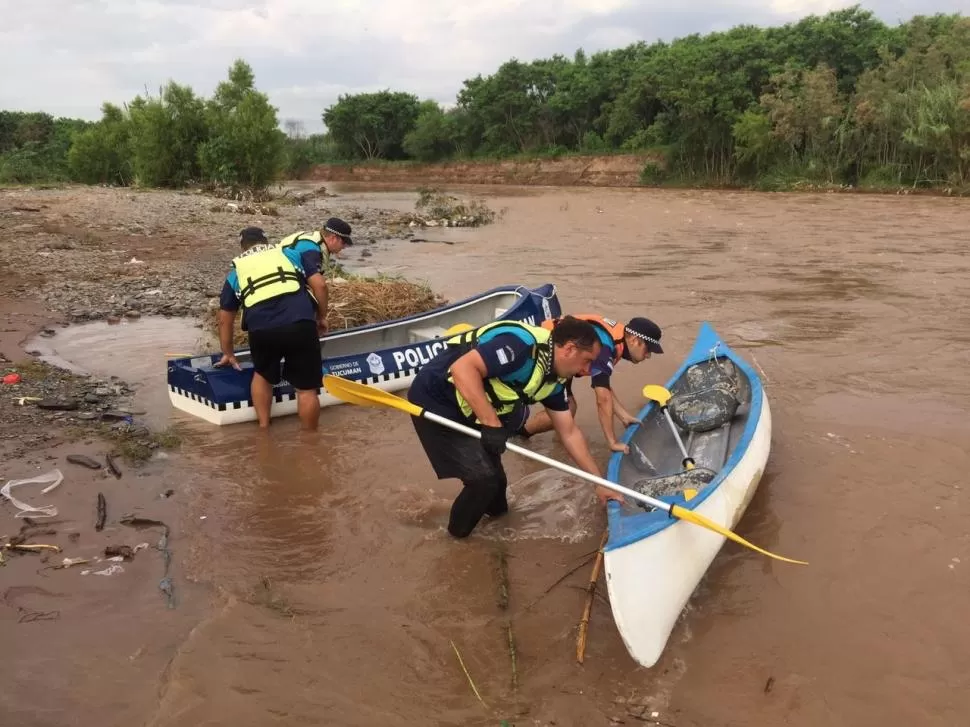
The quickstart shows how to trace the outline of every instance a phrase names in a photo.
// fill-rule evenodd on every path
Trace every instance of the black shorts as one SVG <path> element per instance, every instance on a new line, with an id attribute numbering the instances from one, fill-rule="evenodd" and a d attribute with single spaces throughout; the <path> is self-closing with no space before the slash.
<path id="1" fill-rule="evenodd" d="M 275 328 L 249 331 L 249 339 L 252 362 L 256 371 L 272 385 L 278 384 L 282 376 L 297 390 L 319 390 L 322 385 L 322 357 L 316 322 L 305 320 Z"/>

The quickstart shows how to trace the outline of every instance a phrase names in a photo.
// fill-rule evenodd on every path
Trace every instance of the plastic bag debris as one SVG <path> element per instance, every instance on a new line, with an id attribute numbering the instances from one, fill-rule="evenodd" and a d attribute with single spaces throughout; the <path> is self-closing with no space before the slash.
<path id="1" fill-rule="evenodd" d="M 100 571 L 94 571 L 93 574 L 95 575 L 110 576 L 116 573 L 124 573 L 124 568 L 120 565 L 111 565 L 110 567 Z"/>
<path id="2" fill-rule="evenodd" d="M 47 494 L 60 485 L 63 480 L 63 475 L 59 469 L 54 469 L 43 475 L 28 479 L 8 481 L 0 490 L 0 494 L 9 500 L 19 511 L 15 516 L 16 518 L 25 517 L 56 517 L 58 513 L 57 508 L 52 506 L 35 507 L 19 501 L 11 495 L 11 490 L 15 487 L 32 484 L 49 484 L 40 493 Z"/>

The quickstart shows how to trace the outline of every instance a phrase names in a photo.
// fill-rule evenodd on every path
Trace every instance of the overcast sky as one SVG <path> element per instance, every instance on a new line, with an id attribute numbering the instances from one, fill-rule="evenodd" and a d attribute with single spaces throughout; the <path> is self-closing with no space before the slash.
<path id="1" fill-rule="evenodd" d="M 282 120 L 299 119 L 310 132 L 322 130 L 321 112 L 341 94 L 392 88 L 450 104 L 466 78 L 490 74 L 512 56 L 526 61 L 559 53 L 569 56 L 580 46 L 589 53 L 630 44 L 725 29 L 743 23 L 774 25 L 852 5 L 851 0 L 503 0 L 0 0 L 0 109 L 44 110 L 54 115 L 99 119 L 102 100 L 122 103 L 149 88 L 153 93 L 169 79 L 189 84 L 199 93 L 209 95 L 235 58 L 244 57 L 254 69 L 258 88 L 268 93 Z M 970 0 L 869 0 L 859 3 L 892 25 L 919 13 L 970 12 Z"/>

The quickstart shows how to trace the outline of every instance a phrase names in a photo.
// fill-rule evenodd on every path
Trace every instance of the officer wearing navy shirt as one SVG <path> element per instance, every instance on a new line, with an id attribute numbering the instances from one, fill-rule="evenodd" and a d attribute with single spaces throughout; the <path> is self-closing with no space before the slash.
<path id="1" fill-rule="evenodd" d="M 251 396 L 260 428 L 269 427 L 273 388 L 283 375 L 297 392 L 298 413 L 304 430 L 317 429 L 320 408 L 318 396 L 322 378 L 322 360 L 319 336 L 326 328 L 326 286 L 320 270 L 322 258 L 319 248 L 311 247 L 302 250 L 270 244 L 261 228 L 248 227 L 240 232 L 241 253 L 234 258 L 220 295 L 219 331 L 223 356 L 216 365 L 240 368 L 233 351 L 232 339 L 235 316 L 242 309 L 242 329 L 248 332 L 252 362 L 255 369 L 251 387 Z"/>
<path id="2" fill-rule="evenodd" d="M 530 404 L 542 403 L 567 452 L 579 468 L 601 477 L 584 436 L 570 413 L 566 382 L 579 372 L 587 372 L 603 346 L 590 322 L 566 316 L 552 330 L 511 321 L 498 321 L 448 338 L 447 347 L 419 371 L 409 390 L 408 399 L 430 412 L 481 429 L 480 441 L 420 417 L 412 417 L 413 426 L 438 479 L 458 478 L 464 486 L 452 505 L 447 531 L 458 538 L 468 537 L 485 514 L 496 518 L 509 510 L 506 496 L 507 478 L 500 459 L 508 439 L 522 427 Z M 600 502 L 620 498 L 607 488 L 596 488 Z"/>

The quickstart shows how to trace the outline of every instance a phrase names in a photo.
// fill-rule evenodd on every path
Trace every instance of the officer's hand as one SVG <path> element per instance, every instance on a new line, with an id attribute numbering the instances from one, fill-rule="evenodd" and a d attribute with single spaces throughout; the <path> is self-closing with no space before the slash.
<path id="1" fill-rule="evenodd" d="M 220 360 L 215 365 L 215 367 L 222 367 L 230 365 L 237 370 L 242 370 L 235 356 L 231 354 L 224 354 Z"/>
<path id="2" fill-rule="evenodd" d="M 595 491 L 598 499 L 601 505 L 606 505 L 609 500 L 614 500 L 622 504 L 624 501 L 623 496 L 609 488 L 602 486 L 597 486 Z"/>
<path id="3" fill-rule="evenodd" d="M 482 425 L 481 442 L 483 448 L 487 452 L 494 455 L 501 455 L 506 449 L 506 444 L 510 434 L 503 426 L 495 427 Z"/>

